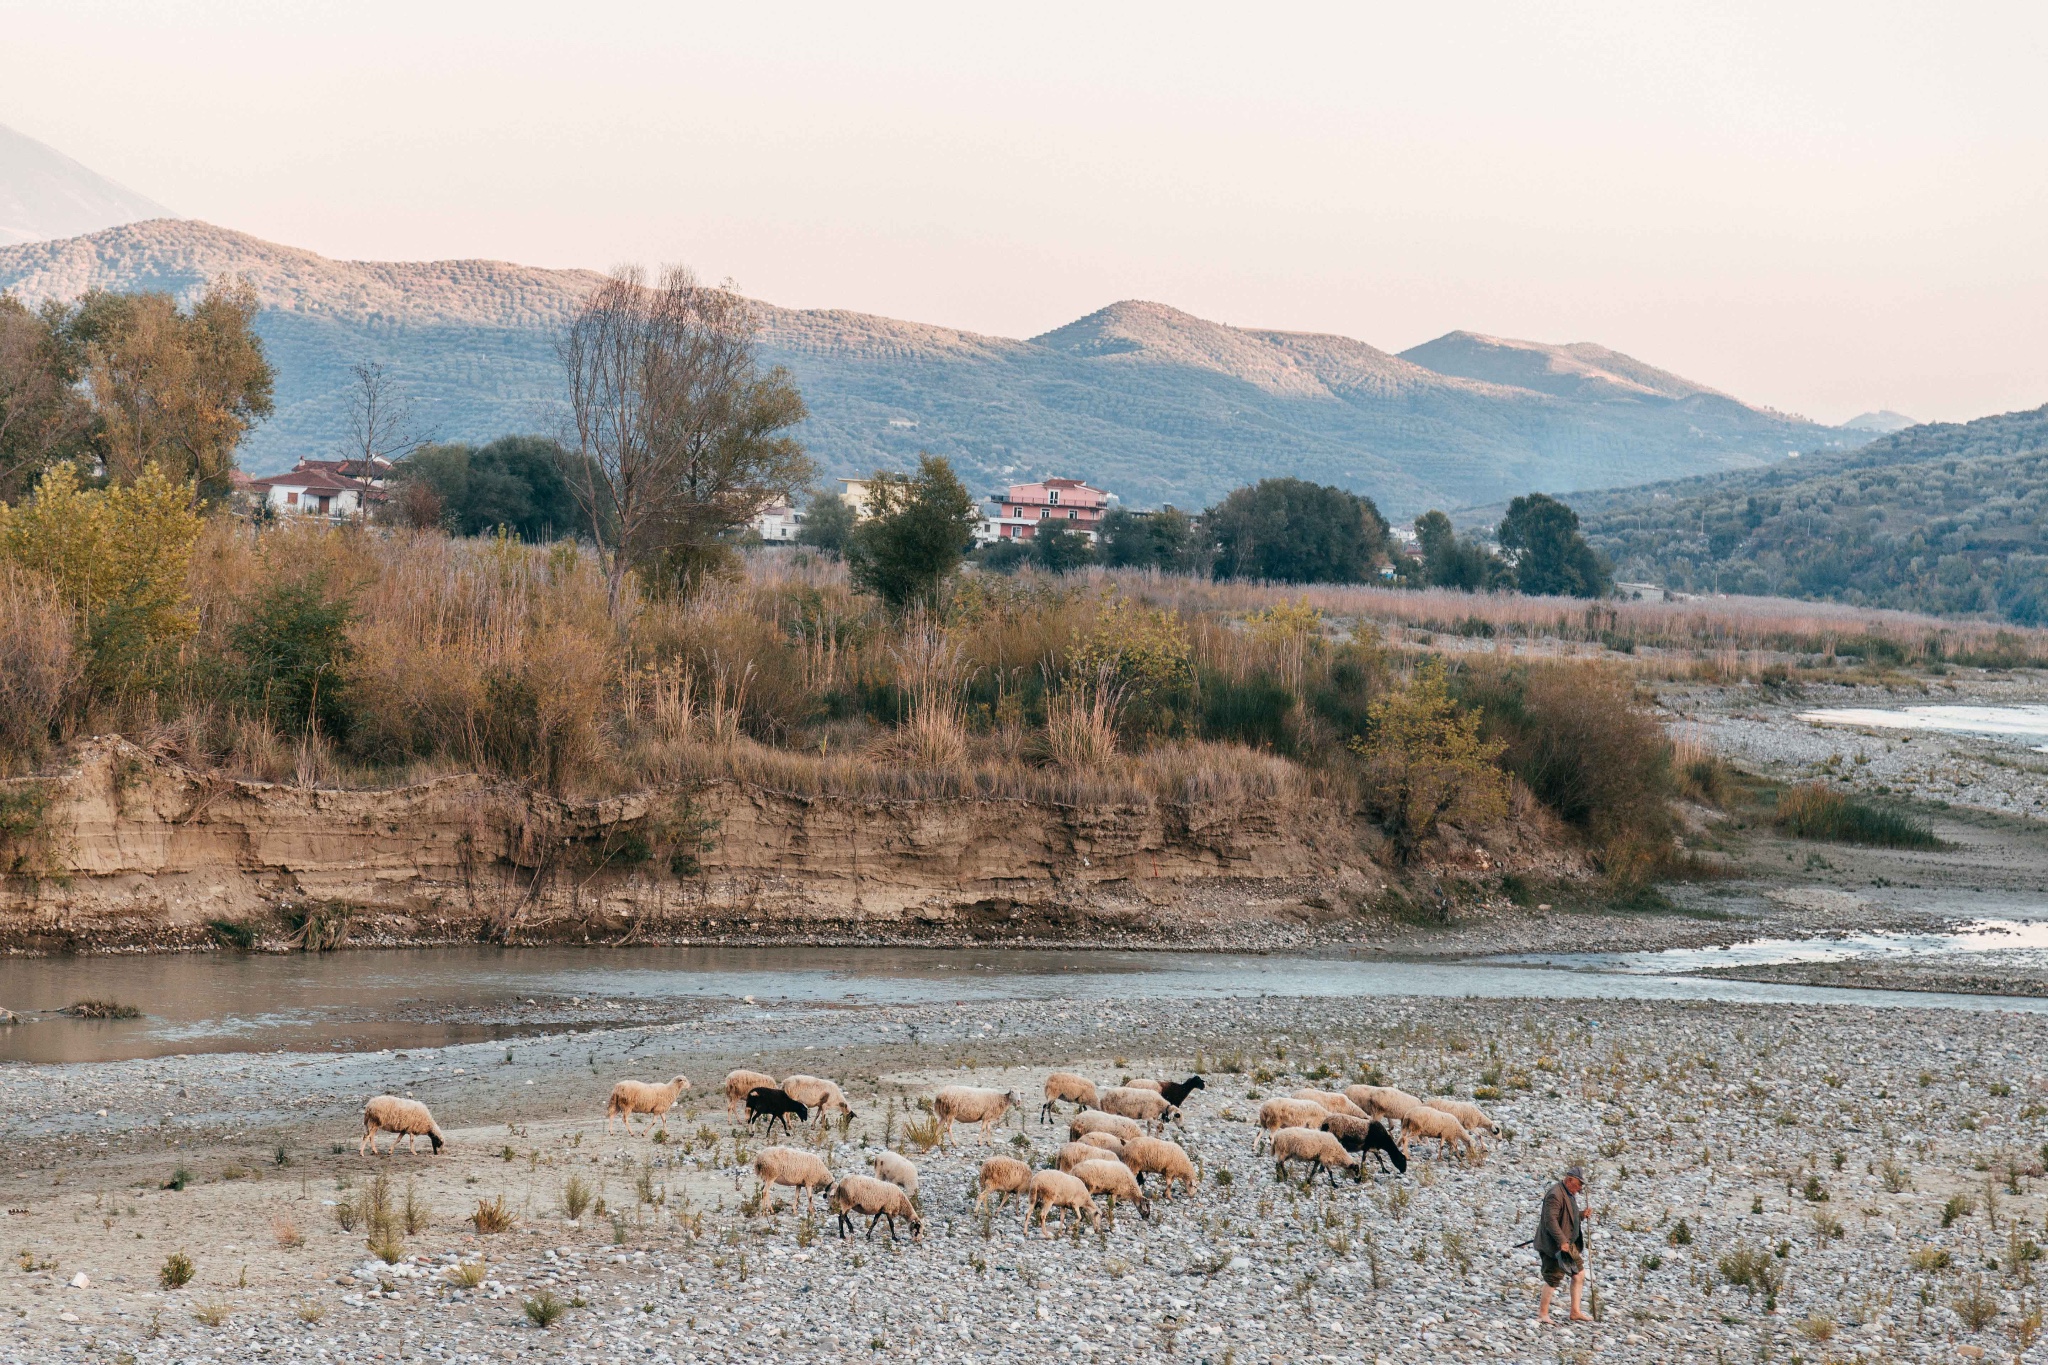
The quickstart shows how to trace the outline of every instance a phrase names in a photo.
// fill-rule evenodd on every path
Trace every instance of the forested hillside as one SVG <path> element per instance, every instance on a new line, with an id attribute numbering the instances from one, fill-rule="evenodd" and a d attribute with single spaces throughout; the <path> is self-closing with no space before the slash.
<path id="1" fill-rule="evenodd" d="M 1590 541 L 1614 561 L 1619 576 L 1691 591 L 1799 596 L 1921 611 L 1995 616 L 2028 625 L 2048 621 L 2048 407 L 1961 423 L 1911 427 L 1856 450 L 1808 457 L 1771 468 L 1573 497 Z"/>

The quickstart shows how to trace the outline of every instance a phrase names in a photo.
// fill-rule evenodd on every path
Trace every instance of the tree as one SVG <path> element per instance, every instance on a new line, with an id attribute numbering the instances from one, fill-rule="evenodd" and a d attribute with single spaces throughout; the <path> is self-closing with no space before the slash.
<path id="1" fill-rule="evenodd" d="M 533 436 L 507 436 L 476 448 L 465 444 L 423 445 L 395 464 L 397 486 L 387 507 L 390 518 L 409 525 L 441 525 L 457 535 L 493 534 L 500 527 L 532 543 L 571 535 L 581 521 L 578 501 L 564 470 L 573 465 L 573 457 L 552 439 Z"/>
<path id="2" fill-rule="evenodd" d="M 1415 527 L 1421 552 L 1421 568 L 1424 581 L 1430 586 L 1453 588 L 1469 592 L 1489 589 L 1500 585 L 1512 577 L 1509 568 L 1499 557 L 1470 537 L 1458 537 L 1448 517 L 1442 511 L 1432 510 L 1416 520 Z"/>
<path id="3" fill-rule="evenodd" d="M 246 662 L 246 694 L 249 702 L 284 733 L 295 736 L 316 731 L 334 739 L 344 738 L 350 714 L 345 704 L 346 668 L 354 653 L 346 632 L 352 616 L 352 603 L 329 593 L 324 574 L 315 572 L 300 580 L 276 583 L 260 591 L 249 604 L 247 617 L 232 632 L 232 641 Z"/>
<path id="4" fill-rule="evenodd" d="M 1202 516 L 1206 537 L 1216 546 L 1215 578 L 1253 578 L 1285 582 L 1355 582 L 1365 580 L 1389 554 L 1388 526 L 1371 500 L 1336 487 L 1314 485 L 1296 478 L 1275 478 L 1233 492 Z"/>
<path id="5" fill-rule="evenodd" d="M 1062 575 L 1085 566 L 1094 559 L 1093 547 L 1084 535 L 1074 530 L 1063 521 L 1047 519 L 1039 522 L 1030 543 L 1032 560 L 1043 570 L 1056 575 Z"/>
<path id="6" fill-rule="evenodd" d="M 273 373 L 253 326 L 259 303 L 251 285 L 216 279 L 186 312 L 169 293 L 89 293 L 63 317 L 62 329 L 83 356 L 83 377 L 101 422 L 101 451 L 110 479 L 119 484 L 133 483 L 147 468 L 158 468 L 172 484 L 193 483 L 203 501 L 223 499 L 230 490 L 236 447 L 250 428 L 272 412 Z"/>
<path id="7" fill-rule="evenodd" d="M 368 478 L 377 461 L 396 461 L 426 443 L 426 438 L 419 433 L 411 399 L 388 374 L 382 363 L 363 361 L 351 366 L 348 457 L 359 465 L 360 476 Z"/>
<path id="8" fill-rule="evenodd" d="M 1153 568 L 1163 572 L 1185 573 L 1199 570 L 1201 555 L 1194 523 L 1186 514 L 1171 506 L 1147 514 L 1118 508 L 1105 515 L 1099 529 L 1098 555 L 1102 563 L 1111 567 Z"/>
<path id="9" fill-rule="evenodd" d="M 83 459 L 92 453 L 95 421 L 89 402 L 79 388 L 80 366 L 76 348 L 68 345 L 59 325 L 65 313 L 62 305 L 50 305 L 38 314 L 9 295 L 0 293 L 0 501 L 14 501 L 33 488 L 44 470 L 58 461 Z"/>
<path id="10" fill-rule="evenodd" d="M 1523 593 L 1591 598 L 1606 595 L 1613 587 L 1610 570 L 1579 532 L 1579 517 L 1568 505 L 1545 494 L 1537 493 L 1513 498 L 1498 529 L 1497 541 L 1512 558 L 1516 585 Z"/>
<path id="11" fill-rule="evenodd" d="M 854 510 L 840 495 L 820 492 L 813 495 L 807 506 L 805 519 L 798 536 L 799 544 L 829 552 L 836 555 L 843 555 L 856 522 Z"/>
<path id="12" fill-rule="evenodd" d="M 564 469 L 607 567 L 611 609 L 619 612 L 628 571 L 648 572 L 660 586 L 688 588 L 709 565 L 729 553 L 718 539 L 810 482 L 815 469 L 790 431 L 807 416 L 803 402 L 785 369 L 761 372 L 756 353 L 756 320 L 745 300 L 729 290 L 702 287 L 687 270 L 670 267 L 652 287 L 638 267 L 619 269 L 592 292 L 557 343 L 567 373 L 575 449 Z"/>
<path id="13" fill-rule="evenodd" d="M 1507 779 L 1496 763 L 1505 743 L 1480 738 L 1481 714 L 1461 711 L 1449 695 L 1442 663 L 1434 660 L 1421 668 L 1407 687 L 1370 706 L 1368 735 L 1352 739 L 1348 747 L 1364 761 L 1366 805 L 1390 838 L 1397 859 L 1406 864 L 1443 823 L 1477 824 L 1499 819 L 1506 813 Z"/>
<path id="14" fill-rule="evenodd" d="M 978 516 L 975 502 L 945 459 L 923 454 L 915 477 L 880 471 L 869 481 L 867 496 L 868 517 L 857 525 L 848 540 L 846 554 L 855 587 L 874 593 L 895 609 L 935 598 L 942 583 L 957 569 L 968 547 Z"/>

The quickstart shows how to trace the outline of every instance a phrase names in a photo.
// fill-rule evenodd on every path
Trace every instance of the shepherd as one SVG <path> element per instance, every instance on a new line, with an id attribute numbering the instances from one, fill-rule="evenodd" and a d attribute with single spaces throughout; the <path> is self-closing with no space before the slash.
<path id="1" fill-rule="evenodd" d="M 1568 1275 L 1571 1281 L 1569 1320 L 1576 1323 L 1593 1320 L 1580 1308 L 1586 1273 L 1585 1223 L 1590 1214 L 1580 1208 L 1576 1198 L 1585 1187 L 1583 1168 L 1574 1165 L 1545 1193 L 1534 1243 L 1540 1260 L 1543 1283 L 1536 1322 L 1547 1325 L 1551 1322 L 1550 1312 L 1555 1289 Z"/>

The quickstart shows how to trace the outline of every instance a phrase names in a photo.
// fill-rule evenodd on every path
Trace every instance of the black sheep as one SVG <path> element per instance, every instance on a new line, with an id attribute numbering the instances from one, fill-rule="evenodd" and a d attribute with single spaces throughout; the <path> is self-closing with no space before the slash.
<path id="1" fill-rule="evenodd" d="M 1200 1075 L 1192 1075 L 1184 1081 L 1162 1083 L 1160 1092 L 1168 1103 L 1177 1108 L 1183 1105 L 1187 1097 L 1193 1090 L 1206 1088 L 1203 1079 Z"/>
<path id="2" fill-rule="evenodd" d="M 745 1100 L 749 1125 L 764 1117 L 768 1119 L 767 1129 L 770 1133 L 778 1120 L 782 1123 L 786 1135 L 790 1134 L 789 1116 L 793 1114 L 800 1123 L 808 1121 L 809 1109 L 779 1088 L 763 1086 L 749 1091 Z"/>
<path id="3" fill-rule="evenodd" d="M 1375 1154 L 1381 1169 L 1385 1169 L 1386 1159 L 1391 1158 L 1397 1173 L 1405 1173 L 1408 1162 L 1406 1157 L 1383 1124 L 1373 1119 L 1362 1136 L 1352 1129 L 1335 1132 L 1340 1143 L 1347 1151 L 1362 1155 L 1368 1152 Z M 1362 1161 L 1359 1171 L 1363 1172 Z"/>

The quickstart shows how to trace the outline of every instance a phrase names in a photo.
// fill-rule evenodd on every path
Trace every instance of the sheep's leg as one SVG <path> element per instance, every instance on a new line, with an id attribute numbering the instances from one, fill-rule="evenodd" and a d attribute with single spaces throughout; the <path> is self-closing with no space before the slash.
<path id="1" fill-rule="evenodd" d="M 359 1144 L 359 1157 L 364 1155 L 365 1150 L 372 1140 L 376 1131 L 374 1128 L 366 1126 L 362 1140 Z"/>

